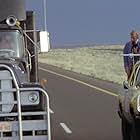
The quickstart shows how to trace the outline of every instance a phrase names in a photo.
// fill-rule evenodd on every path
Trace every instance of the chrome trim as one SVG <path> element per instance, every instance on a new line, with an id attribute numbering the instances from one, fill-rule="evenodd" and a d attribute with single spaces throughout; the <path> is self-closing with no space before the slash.
<path id="1" fill-rule="evenodd" d="M 49 101 L 49 97 L 47 93 L 44 89 L 40 88 L 37 88 L 33 87 L 35 88 L 20 88 L 20 91 L 33 91 L 31 90 L 36 91 L 34 90 L 41 91 L 43 94 L 44 92 L 45 97 L 46 95 L 47 105 L 47 117 L 48 131 L 48 140 L 51 140 L 51 128 L 50 121 L 50 117 L 49 108 L 50 110 Z"/>
<path id="2" fill-rule="evenodd" d="M 22 131 L 22 123 L 21 110 L 21 102 L 20 95 L 20 91 L 17 80 L 16 79 L 15 75 L 13 71 L 9 66 L 2 64 L 0 64 L 0 68 L 1 67 L 5 68 L 9 70 L 13 78 L 14 83 L 17 91 L 16 90 L 17 97 L 18 109 L 18 113 L 19 127 L 19 140 L 23 140 Z"/>
<path id="3" fill-rule="evenodd" d="M 2 64 L 0 64 L 0 68 L 1 67 L 5 68 L 9 70 L 13 78 L 14 83 L 16 88 L 15 89 L 6 89 L 11 91 L 12 90 L 14 91 L 16 89 L 17 99 L 18 109 L 18 113 L 19 129 L 19 140 L 23 140 L 22 129 L 22 118 L 21 105 L 20 92 L 23 91 L 36 91 L 34 90 L 40 91 L 45 95 L 47 104 L 47 109 L 46 107 L 47 114 L 44 112 L 38 112 L 41 114 L 46 114 L 47 118 L 46 122 L 47 121 L 48 130 L 47 128 L 48 132 L 47 140 L 51 140 L 51 128 L 50 119 L 50 115 L 49 108 L 50 110 L 49 101 L 49 97 L 47 93 L 44 89 L 36 87 L 30 88 L 19 88 L 18 83 L 16 79 L 15 75 L 13 71 L 9 66 Z M 16 113 L 9 113 L 10 116 L 18 114 Z M 23 115 L 26 115 L 26 113 L 23 113 Z M 36 113 L 32 114 L 35 115 L 36 115 Z"/>
<path id="4" fill-rule="evenodd" d="M 137 98 L 137 111 L 140 112 L 140 94 Z"/>

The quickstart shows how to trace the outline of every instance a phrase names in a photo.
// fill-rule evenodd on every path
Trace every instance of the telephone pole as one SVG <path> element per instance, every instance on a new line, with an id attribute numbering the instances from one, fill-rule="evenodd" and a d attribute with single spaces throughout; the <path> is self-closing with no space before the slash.
<path id="1" fill-rule="evenodd" d="M 45 0 L 43 0 L 44 12 L 44 28 L 46 32 L 47 30 L 47 1 Z"/>

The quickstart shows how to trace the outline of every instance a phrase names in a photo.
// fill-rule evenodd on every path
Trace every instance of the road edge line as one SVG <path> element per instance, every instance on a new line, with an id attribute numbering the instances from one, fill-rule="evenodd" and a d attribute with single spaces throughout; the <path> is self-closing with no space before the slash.
<path id="1" fill-rule="evenodd" d="M 60 125 L 64 130 L 67 134 L 72 134 L 72 132 L 68 126 L 64 123 L 60 123 Z"/>
<path id="2" fill-rule="evenodd" d="M 44 69 L 46 68 L 39 67 L 39 69 L 50 73 L 64 78 L 71 80 L 84 85 L 97 90 L 105 93 L 112 96 L 118 97 L 118 95 L 114 93 L 104 89 L 98 87 L 87 83 L 82 81 L 68 76 L 61 74 L 58 73 L 50 70 Z"/>

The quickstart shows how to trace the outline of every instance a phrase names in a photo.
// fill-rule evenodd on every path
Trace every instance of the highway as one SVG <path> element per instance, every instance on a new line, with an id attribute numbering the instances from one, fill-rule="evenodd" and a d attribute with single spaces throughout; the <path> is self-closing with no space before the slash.
<path id="1" fill-rule="evenodd" d="M 40 75 L 40 79 L 45 77 L 48 81 L 47 87 L 50 98 L 51 103 L 50 112 L 51 114 L 52 140 L 121 140 L 121 125 L 120 120 L 117 113 L 117 95 L 119 86 L 115 84 L 108 82 L 96 79 L 86 76 L 72 72 L 63 70 L 55 67 L 43 64 L 39 64 L 40 69 L 39 71 Z"/>

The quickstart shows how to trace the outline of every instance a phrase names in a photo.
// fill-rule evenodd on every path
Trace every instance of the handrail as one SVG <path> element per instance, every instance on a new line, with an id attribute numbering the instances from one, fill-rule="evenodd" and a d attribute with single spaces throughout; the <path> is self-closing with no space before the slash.
<path id="1" fill-rule="evenodd" d="M 18 83 L 16 79 L 15 75 L 13 71 L 9 66 L 2 64 L 0 64 L 0 67 L 3 67 L 9 70 L 13 78 L 14 83 L 16 88 L 13 89 L 13 88 L 10 90 L 11 89 L 1 90 L 0 91 L 10 91 L 8 90 L 16 91 L 17 95 L 18 112 L 19 130 L 19 140 L 23 140 L 22 127 L 22 114 L 25 115 L 25 113 L 22 113 L 21 110 L 21 105 L 20 92 L 25 91 L 41 91 L 41 93 L 45 95 L 47 104 L 47 111 L 46 116 L 47 114 L 47 119 L 48 135 L 47 140 L 51 140 L 51 131 L 50 116 L 50 110 L 49 112 L 50 108 L 49 97 L 47 93 L 43 88 L 39 87 L 34 87 L 20 88 L 18 85 Z M 16 115 L 16 113 L 12 114 L 8 114 L 11 115 Z M 46 114 L 44 113 L 43 113 L 44 115 Z"/>
<path id="2" fill-rule="evenodd" d="M 140 54 L 128 53 L 130 54 L 121 54 L 121 56 L 131 57 L 140 56 Z"/>
<path id="3" fill-rule="evenodd" d="M 51 130 L 50 117 L 50 111 L 49 113 L 50 108 L 49 97 L 46 91 L 42 88 L 36 87 L 38 88 L 34 87 L 33 88 L 29 87 L 30 88 L 26 87 L 28 88 L 20 88 L 20 91 L 42 91 L 40 92 L 44 93 L 45 97 L 46 95 L 47 105 L 47 117 L 48 131 L 48 140 L 51 140 Z"/>
<path id="4" fill-rule="evenodd" d="M 13 78 L 14 83 L 17 91 L 16 92 L 17 96 L 18 108 L 18 114 L 19 128 L 19 140 L 23 140 L 22 129 L 22 123 L 21 110 L 21 105 L 20 92 L 17 80 L 16 79 L 15 75 L 13 71 L 9 66 L 2 64 L 0 64 L 0 68 L 1 67 L 5 68 L 9 70 Z"/>

